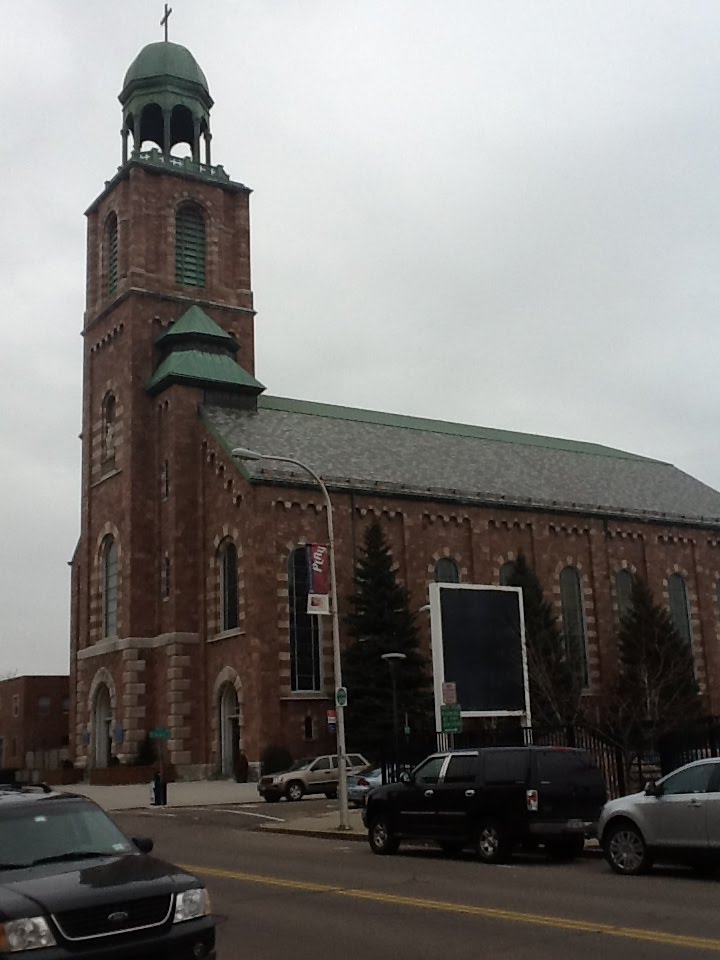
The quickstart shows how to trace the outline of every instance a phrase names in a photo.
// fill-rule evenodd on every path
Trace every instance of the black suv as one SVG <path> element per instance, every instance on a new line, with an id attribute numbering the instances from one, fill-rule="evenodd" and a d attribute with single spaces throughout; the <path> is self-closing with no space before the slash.
<path id="1" fill-rule="evenodd" d="M 81 796 L 53 792 L 49 787 L 13 789 L 0 785 L 0 959 L 29 951 L 34 960 L 207 960 L 215 958 L 215 927 L 206 890 L 194 876 L 149 855 L 153 842 L 147 838 L 128 839 L 99 806 Z"/>
<path id="2" fill-rule="evenodd" d="M 517 844 L 529 849 L 541 843 L 552 858 L 572 859 L 583 851 L 585 837 L 596 834 L 598 817 L 606 799 L 605 781 L 589 753 L 577 749 L 539 746 L 522 747 L 499 747 L 435 753 L 408 774 L 401 775 L 400 782 L 373 789 L 366 799 L 363 817 L 372 851 L 378 854 L 395 854 L 402 839 L 435 840 L 446 852 L 457 852 L 472 844 L 482 862 L 503 861 Z"/>

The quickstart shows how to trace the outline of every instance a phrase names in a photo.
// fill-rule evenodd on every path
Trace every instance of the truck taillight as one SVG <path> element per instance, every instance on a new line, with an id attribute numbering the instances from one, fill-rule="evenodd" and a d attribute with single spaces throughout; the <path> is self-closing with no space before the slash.
<path id="1" fill-rule="evenodd" d="M 539 796 L 537 790 L 527 790 L 526 795 L 527 809 L 530 811 L 537 811 L 539 807 Z"/>

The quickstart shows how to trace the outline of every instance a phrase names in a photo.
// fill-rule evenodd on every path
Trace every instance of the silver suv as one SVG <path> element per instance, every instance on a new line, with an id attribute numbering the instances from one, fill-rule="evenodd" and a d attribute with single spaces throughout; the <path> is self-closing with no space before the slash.
<path id="1" fill-rule="evenodd" d="M 720 758 L 697 760 L 679 768 L 656 782 L 650 781 L 643 792 L 610 801 L 604 806 L 599 823 L 599 836 L 608 864 L 619 874 L 639 874 L 648 870 L 655 860 L 667 862 L 672 861 L 702 865 L 720 865 Z"/>
<path id="2" fill-rule="evenodd" d="M 286 771 L 262 777 L 258 784 L 258 791 L 267 802 L 277 802 L 284 796 L 291 801 L 300 800 L 304 794 L 323 793 L 329 798 L 337 797 L 338 786 L 338 755 L 326 755 L 318 757 L 298 760 Z M 361 754 L 347 754 L 346 758 L 348 775 L 357 773 L 369 766 L 368 761 Z"/>

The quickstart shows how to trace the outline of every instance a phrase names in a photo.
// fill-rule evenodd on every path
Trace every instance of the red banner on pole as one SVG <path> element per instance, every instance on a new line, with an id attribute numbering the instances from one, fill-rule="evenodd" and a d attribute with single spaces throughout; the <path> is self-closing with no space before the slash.
<path id="1" fill-rule="evenodd" d="M 327 545 L 313 543 L 308 545 L 308 556 L 310 572 L 310 587 L 309 592 L 312 594 L 328 594 L 330 587 L 329 549 Z"/>

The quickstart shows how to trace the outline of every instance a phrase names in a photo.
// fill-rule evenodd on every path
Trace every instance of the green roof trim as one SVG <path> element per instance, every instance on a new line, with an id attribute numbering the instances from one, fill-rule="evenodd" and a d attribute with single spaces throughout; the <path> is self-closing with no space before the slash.
<path id="1" fill-rule="evenodd" d="M 266 388 L 227 354 L 211 353 L 200 350 L 176 350 L 164 359 L 148 382 L 146 388 L 151 394 L 156 394 L 175 383 L 204 387 L 218 387 L 233 391 L 259 393 Z"/>
<path id="2" fill-rule="evenodd" d="M 598 444 L 443 421 L 286 398 L 264 396 L 258 398 L 258 409 L 281 411 L 296 414 L 373 424 L 411 430 L 542 448 L 619 459 L 651 463 L 664 463 L 655 459 L 630 453 Z"/>
<path id="3" fill-rule="evenodd" d="M 237 344 L 234 338 L 224 330 L 197 305 L 193 305 L 166 331 L 156 341 L 157 345 L 172 347 L 185 338 L 196 341 L 199 336 L 205 341 L 214 341 L 218 344 L 237 351 Z"/>

